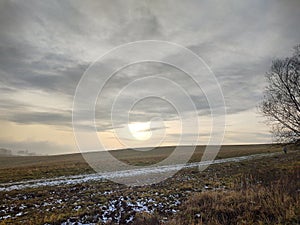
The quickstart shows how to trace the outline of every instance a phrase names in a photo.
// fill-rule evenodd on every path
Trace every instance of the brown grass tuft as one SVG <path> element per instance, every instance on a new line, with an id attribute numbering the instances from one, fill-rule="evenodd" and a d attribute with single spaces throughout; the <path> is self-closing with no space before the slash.
<path id="1" fill-rule="evenodd" d="M 254 180 L 243 179 L 242 183 L 237 182 L 235 184 L 235 190 L 219 192 L 220 191 L 212 191 L 201 193 L 197 193 L 192 196 L 182 205 L 180 213 L 169 223 L 170 225 L 201 224 L 208 224 L 221 225 L 228 224 L 299 224 L 300 220 L 300 209 L 299 188 L 300 168 L 298 167 L 285 174 L 279 179 L 269 183 L 269 185 L 260 185 L 255 178 L 257 176 L 248 176 Z M 247 182 L 246 186 L 243 182 Z"/>

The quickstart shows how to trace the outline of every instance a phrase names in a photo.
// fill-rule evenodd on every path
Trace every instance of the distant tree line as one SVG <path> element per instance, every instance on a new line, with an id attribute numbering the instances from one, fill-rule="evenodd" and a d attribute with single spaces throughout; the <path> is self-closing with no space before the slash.
<path id="1" fill-rule="evenodd" d="M 3 156 L 7 156 L 12 155 L 12 151 L 8 149 L 2 148 L 0 148 L 0 157 L 2 155 Z"/>
<path id="2" fill-rule="evenodd" d="M 30 152 L 27 150 L 20 150 L 16 152 L 13 152 L 12 150 L 4 148 L 0 148 L 0 156 L 12 156 L 16 155 L 21 156 L 33 156 L 37 154 Z"/>

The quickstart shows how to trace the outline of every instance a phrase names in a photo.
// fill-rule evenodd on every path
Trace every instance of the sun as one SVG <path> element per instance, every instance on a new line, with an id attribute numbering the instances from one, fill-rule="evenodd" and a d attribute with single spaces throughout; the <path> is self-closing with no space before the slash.
<path id="1" fill-rule="evenodd" d="M 144 141 L 150 139 L 152 133 L 150 129 L 150 122 L 136 122 L 128 124 L 129 129 L 133 137 L 137 139 L 137 140 L 141 140 Z"/>

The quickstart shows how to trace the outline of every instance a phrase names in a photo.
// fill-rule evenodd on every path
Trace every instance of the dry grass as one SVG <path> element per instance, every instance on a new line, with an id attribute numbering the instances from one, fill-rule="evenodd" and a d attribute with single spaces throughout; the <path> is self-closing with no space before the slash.
<path id="1" fill-rule="evenodd" d="M 228 224 L 300 224 L 300 218 L 300 167 L 296 166 L 286 171 L 276 171 L 277 174 L 268 173 L 268 171 L 261 172 L 240 176 L 235 181 L 235 186 L 229 191 L 212 191 L 201 193 L 194 193 L 181 207 L 181 211 L 172 221 L 167 224 L 172 225 L 199 224 L 223 225 Z"/>
<path id="2" fill-rule="evenodd" d="M 32 179 L 49 178 L 60 176 L 81 174 L 88 173 L 94 173 L 93 169 L 89 166 L 80 154 L 72 154 L 68 155 L 46 156 L 4 157 L 0 157 L 0 183 Z M 116 158 L 131 165 L 149 165 L 154 164 L 168 157 L 173 151 L 174 147 L 161 147 L 148 151 L 120 150 L 111 151 L 111 154 Z M 281 147 L 278 145 L 237 145 L 233 146 L 223 146 L 216 158 L 223 158 L 234 157 L 253 154 L 272 152 L 281 151 Z M 190 162 L 195 162 L 200 161 L 205 147 L 203 146 L 197 146 L 196 150 L 191 158 Z"/>

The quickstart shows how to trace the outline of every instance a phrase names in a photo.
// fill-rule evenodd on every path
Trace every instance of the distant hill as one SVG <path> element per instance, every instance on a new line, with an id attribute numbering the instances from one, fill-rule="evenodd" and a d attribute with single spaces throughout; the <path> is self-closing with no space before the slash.
<path id="1" fill-rule="evenodd" d="M 0 154 L 0 169 L 5 168 L 17 167 L 32 166 L 42 166 L 57 167 L 57 165 L 64 170 L 68 167 L 72 168 L 77 171 L 79 167 L 88 168 L 88 165 L 85 158 L 105 159 L 106 155 L 101 152 L 89 152 L 84 154 L 78 153 L 58 155 L 38 156 L 28 156 L 30 155 L 23 156 L 24 152 L 20 152 L 16 154 L 13 151 L 12 156 L 8 155 L 5 156 Z M 146 151 L 147 149 L 143 149 L 135 150 L 131 149 L 113 150 L 109 152 L 113 157 L 127 164 L 139 166 L 152 165 L 166 159 L 174 150 L 175 146 L 167 146 L 165 147 L 157 147 L 150 151 Z M 222 145 L 220 151 L 215 159 L 243 156 L 246 155 L 281 151 L 282 146 L 271 144 L 262 144 L 258 145 Z M 195 151 L 190 160 L 190 162 L 200 162 L 206 146 L 196 146 Z"/>

